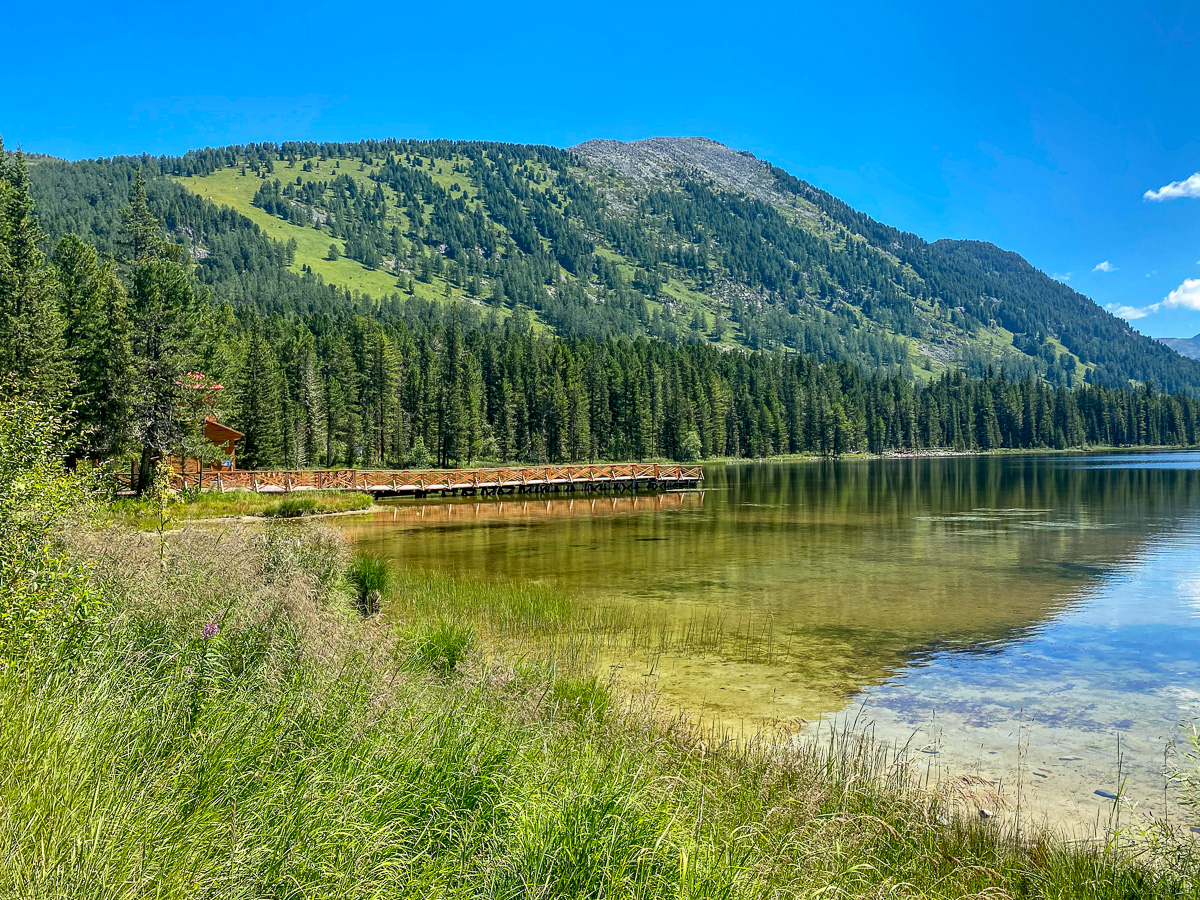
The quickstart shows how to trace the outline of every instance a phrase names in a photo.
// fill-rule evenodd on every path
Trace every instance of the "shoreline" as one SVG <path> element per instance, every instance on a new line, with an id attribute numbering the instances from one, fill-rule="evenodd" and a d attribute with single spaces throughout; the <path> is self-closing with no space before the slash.
<path id="1" fill-rule="evenodd" d="M 1096 453 L 1181 452 L 1200 452 L 1200 444 L 1189 445 L 1103 446 L 1091 446 L 1084 448 L 1036 448 L 1032 449 L 1012 448 L 998 448 L 990 450 L 961 450 L 945 449 L 897 450 L 876 454 L 857 452 L 834 456 L 826 456 L 806 454 L 790 454 L 751 458 L 733 457 L 722 457 L 698 460 L 697 465 L 724 465 L 728 466 L 757 463 L 802 463 L 832 461 L 957 458 L 964 457 L 1047 456 L 1083 455 Z"/>
<path id="2" fill-rule="evenodd" d="M 72 534 L 72 555 L 87 564 L 98 584 L 121 584 L 85 653 L 62 671 L 11 670 L 0 678 L 0 768 L 21 765 L 20 844 L 14 844 L 0 886 L 57 877 L 65 885 L 100 882 L 95 897 L 149 870 L 167 897 L 193 893 L 198 872 L 216 893 L 256 877 L 265 853 L 280 861 L 279 876 L 311 896 L 354 896 L 369 884 L 374 893 L 442 895 L 475 883 L 487 895 L 514 895 L 523 884 L 548 883 L 556 895 L 680 896 L 739 898 L 788 895 L 889 896 L 900 883 L 916 896 L 960 897 L 991 893 L 1030 898 L 1181 898 L 1200 866 L 1191 856 L 1148 856 L 1123 840 L 1103 845 L 979 815 L 945 786 L 926 782 L 869 734 L 832 730 L 799 742 L 746 746 L 714 738 L 656 702 L 654 690 L 626 691 L 554 656 L 511 649 L 563 621 L 558 596 L 545 586 L 477 582 L 448 575 L 397 570 L 383 580 L 383 614 L 362 617 L 354 607 L 358 588 L 346 543 L 318 522 L 291 529 L 258 518 L 228 529 L 215 555 L 209 530 L 190 520 L 165 544 L 125 528 Z M 171 752 L 170 778 L 147 778 L 155 759 L 137 756 L 114 768 L 116 747 L 160 747 Z M 23 750 L 32 745 L 69 748 L 71 765 Z M 129 716 L 129 697 L 145 695 L 150 714 Z"/>

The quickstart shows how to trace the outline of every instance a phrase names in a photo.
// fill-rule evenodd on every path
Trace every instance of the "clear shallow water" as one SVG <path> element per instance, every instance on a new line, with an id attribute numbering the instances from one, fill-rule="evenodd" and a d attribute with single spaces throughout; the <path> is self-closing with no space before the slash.
<path id="1" fill-rule="evenodd" d="M 608 623 L 595 659 L 628 679 L 648 675 L 667 700 L 699 718 L 741 730 L 827 718 L 868 720 L 883 740 L 910 744 L 933 769 L 1004 779 L 1007 800 L 1060 821 L 1106 815 L 1111 804 L 1093 792 L 1117 790 L 1117 738 L 1120 734 L 1126 793 L 1147 809 L 1164 810 L 1161 773 L 1164 748 L 1182 720 L 1200 715 L 1200 453 L 1146 453 L 854 461 L 708 467 L 703 493 L 637 497 L 425 503 L 403 502 L 349 527 L 357 541 L 408 566 L 488 579 L 547 581 L 571 596 L 578 629 Z"/>

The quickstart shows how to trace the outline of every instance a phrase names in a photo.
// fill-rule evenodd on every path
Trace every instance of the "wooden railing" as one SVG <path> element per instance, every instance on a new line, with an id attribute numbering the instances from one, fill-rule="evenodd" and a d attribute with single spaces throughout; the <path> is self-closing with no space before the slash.
<path id="1" fill-rule="evenodd" d="M 463 469 L 407 470 L 370 470 L 346 469 L 279 471 L 255 471 L 249 470 L 192 472 L 174 475 L 174 486 L 218 490 L 243 489 L 259 492 L 286 492 L 310 490 L 358 490 L 376 493 L 412 494 L 424 495 L 433 492 L 502 492 L 552 489 L 569 490 L 575 486 L 584 491 L 600 486 L 691 485 L 703 480 L 702 466 L 629 463 L 625 464 L 560 465 Z"/>

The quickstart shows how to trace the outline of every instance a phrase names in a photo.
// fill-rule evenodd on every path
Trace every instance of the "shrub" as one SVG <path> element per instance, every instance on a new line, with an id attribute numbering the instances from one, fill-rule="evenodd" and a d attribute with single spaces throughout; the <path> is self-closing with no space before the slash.
<path id="1" fill-rule="evenodd" d="M 676 458 L 682 462 L 691 462 L 699 459 L 703 451 L 701 439 L 698 432 L 695 428 L 691 428 L 685 434 L 680 444 Z"/>
<path id="2" fill-rule="evenodd" d="M 359 552 L 352 558 L 347 574 L 347 578 L 355 592 L 360 612 L 364 615 L 372 615 L 378 611 L 380 602 L 391 583 L 392 572 L 387 562 L 376 555 Z"/>
<path id="3" fill-rule="evenodd" d="M 291 495 L 265 508 L 262 512 L 262 516 L 280 518 L 294 518 L 312 514 L 318 511 L 318 504 L 316 498 L 304 495 Z"/>
<path id="4" fill-rule="evenodd" d="M 57 537 L 65 519 L 80 512 L 86 502 L 87 478 L 67 471 L 61 460 L 66 424 L 40 404 L 22 397 L 0 397 L 0 668 L 18 659 L 58 652 L 79 642 L 101 596 L 84 571 L 67 556 Z"/>
<path id="5" fill-rule="evenodd" d="M 442 621 L 437 623 L 423 626 L 417 631 L 407 660 L 409 668 L 426 670 L 440 675 L 448 675 L 454 670 L 475 643 L 475 631 L 468 626 L 456 622 Z"/>

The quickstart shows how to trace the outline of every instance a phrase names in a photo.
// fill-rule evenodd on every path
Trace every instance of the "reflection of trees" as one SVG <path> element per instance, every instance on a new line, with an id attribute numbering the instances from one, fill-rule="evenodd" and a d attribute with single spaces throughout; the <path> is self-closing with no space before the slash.
<path id="1" fill-rule="evenodd" d="M 804 465 L 777 464 L 738 465 L 706 468 L 706 488 L 729 490 L 732 504 L 770 502 L 782 511 L 797 507 L 829 513 L 843 512 L 880 517 L 907 518 L 928 513 L 977 509 L 1045 509 L 1104 518 L 1126 515 L 1131 508 L 1150 509 L 1157 515 L 1172 515 L 1195 502 L 1200 484 L 1200 469 L 1094 467 L 1082 465 L 1079 457 L 1009 456 L 812 462 Z"/>
<path id="2" fill-rule="evenodd" d="M 828 462 L 800 465 L 733 466 L 706 472 L 710 503 L 724 503 L 729 509 L 704 521 L 698 544 L 729 528 L 744 535 L 789 533 L 788 565 L 806 574 L 790 597 L 780 589 L 775 610 L 778 619 L 807 634 L 824 634 L 830 646 L 852 654 L 860 647 L 908 660 L 944 649 L 987 651 L 1027 635 L 1079 600 L 1087 589 L 1200 504 L 1200 470 L 1090 467 L 1079 458 L 1015 456 Z M 760 568 L 776 565 L 772 557 L 758 557 L 753 564 Z"/>
<path id="3" fill-rule="evenodd" d="M 1079 458 L 1015 456 L 708 466 L 704 493 L 470 503 L 404 503 L 357 527 L 376 548 L 419 566 L 490 578 L 551 580 L 591 607 L 601 604 L 628 613 L 613 620 L 676 634 L 718 615 L 749 664 L 762 665 L 765 682 L 800 685 L 836 706 L 847 693 L 881 680 L 936 651 L 988 652 L 1027 636 L 1085 597 L 1087 590 L 1200 505 L 1200 470 L 1085 467 Z M 723 649 L 703 654 L 717 679 L 729 652 Z"/>
<path id="4" fill-rule="evenodd" d="M 684 491 L 642 495 L 600 496 L 565 498 L 498 500 L 470 502 L 397 503 L 380 517 L 385 521 L 427 524 L 436 522 L 497 521 L 524 519 L 546 519 L 631 514 L 643 514 L 699 507 L 704 499 L 702 491 Z"/>

